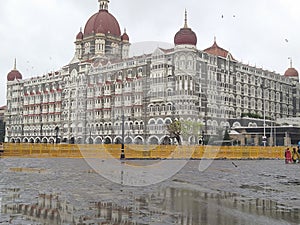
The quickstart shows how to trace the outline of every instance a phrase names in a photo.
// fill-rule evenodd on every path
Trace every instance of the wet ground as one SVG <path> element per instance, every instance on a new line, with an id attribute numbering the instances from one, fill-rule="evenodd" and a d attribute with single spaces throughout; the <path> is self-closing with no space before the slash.
<path id="1" fill-rule="evenodd" d="M 198 171 L 200 160 L 189 161 L 182 170 L 170 178 L 160 183 L 142 187 L 133 187 L 115 183 L 101 176 L 82 159 L 14 159 L 0 159 L 0 224 L 47 224 L 51 225 L 68 224 L 133 224 L 141 225 L 148 224 L 164 225 L 171 224 L 194 225 L 252 225 L 300 224 L 300 164 L 285 165 L 283 160 L 243 160 L 239 161 L 221 160 L 215 160 L 206 170 Z M 135 165 L 137 170 L 142 165 L 156 164 L 156 161 L 126 161 L 126 163 Z M 138 175 L 135 179 L 142 179 Z"/>

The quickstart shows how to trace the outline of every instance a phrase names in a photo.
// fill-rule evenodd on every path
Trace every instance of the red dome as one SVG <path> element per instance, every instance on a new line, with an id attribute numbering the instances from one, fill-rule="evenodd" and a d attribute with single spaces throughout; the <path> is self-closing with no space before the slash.
<path id="1" fill-rule="evenodd" d="M 175 45 L 196 45 L 197 43 L 197 37 L 195 33 L 189 28 L 183 28 L 178 32 L 176 34 L 174 40 Z"/>
<path id="2" fill-rule="evenodd" d="M 284 75 L 284 76 L 289 77 L 298 77 L 299 76 L 298 71 L 294 68 L 290 68 L 288 69 L 287 69 Z"/>
<path id="3" fill-rule="evenodd" d="M 13 70 L 12 71 L 8 73 L 7 77 L 7 81 L 14 81 L 16 79 L 20 80 L 22 79 L 22 75 L 21 74 L 18 70 L 15 69 Z"/>
<path id="4" fill-rule="evenodd" d="M 129 43 L 129 37 L 127 33 L 126 34 L 126 30 L 122 36 L 121 35 L 121 40 L 124 41 L 128 41 Z"/>
<path id="5" fill-rule="evenodd" d="M 93 15 L 87 22 L 85 26 L 84 33 L 85 36 L 90 35 L 95 33 L 96 34 L 100 33 L 105 34 L 110 34 L 114 36 L 120 37 L 121 35 L 119 24 L 115 17 L 106 10 L 100 10 L 100 11 Z"/>

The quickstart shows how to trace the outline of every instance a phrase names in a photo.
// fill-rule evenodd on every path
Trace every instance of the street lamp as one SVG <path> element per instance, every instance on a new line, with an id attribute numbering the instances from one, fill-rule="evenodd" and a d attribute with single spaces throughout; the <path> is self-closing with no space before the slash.
<path id="1" fill-rule="evenodd" d="M 55 128 L 56 141 L 55 139 L 56 145 L 58 142 L 58 137 L 59 127 L 57 125 Z"/>
<path id="2" fill-rule="evenodd" d="M 266 135 L 266 130 L 265 125 L 266 127 L 266 121 L 265 123 L 266 119 L 265 114 L 266 114 L 265 110 L 266 112 L 265 107 L 265 95 L 264 98 L 264 105 L 263 120 L 263 141 L 262 139 L 265 148 L 266 144 L 266 140 L 267 142 L 266 138 L 267 140 Z"/>
<path id="3" fill-rule="evenodd" d="M 263 117 L 263 137 L 262 139 L 264 147 L 266 147 L 267 138 L 266 135 L 266 98 L 265 94 L 266 92 L 269 88 L 269 87 L 263 84 L 261 85 L 263 92 L 263 102 L 264 106 Z"/>
<path id="4" fill-rule="evenodd" d="M 121 153 L 120 158 L 121 160 L 125 159 L 124 143 L 124 139 L 125 127 L 124 125 L 125 121 L 124 116 L 124 112 L 122 109 L 122 138 L 121 149 Z"/>

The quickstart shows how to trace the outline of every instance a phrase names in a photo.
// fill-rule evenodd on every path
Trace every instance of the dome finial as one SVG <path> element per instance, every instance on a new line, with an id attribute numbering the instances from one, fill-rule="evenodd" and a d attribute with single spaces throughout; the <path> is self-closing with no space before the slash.
<path id="1" fill-rule="evenodd" d="M 214 43 L 216 43 L 216 36 L 214 36 Z"/>
<path id="2" fill-rule="evenodd" d="M 294 68 L 292 66 L 292 57 L 287 58 L 290 60 L 290 68 Z"/>
<path id="3" fill-rule="evenodd" d="M 17 70 L 16 65 L 17 61 L 16 63 L 16 57 L 14 60 L 14 68 L 12 69 Z"/>
<path id="4" fill-rule="evenodd" d="M 188 28 L 187 21 L 187 10 L 185 8 L 185 17 L 184 28 Z"/>
<path id="5" fill-rule="evenodd" d="M 108 8 L 109 0 L 98 0 L 98 1 L 100 4 L 100 10 L 104 10 L 108 11 Z"/>

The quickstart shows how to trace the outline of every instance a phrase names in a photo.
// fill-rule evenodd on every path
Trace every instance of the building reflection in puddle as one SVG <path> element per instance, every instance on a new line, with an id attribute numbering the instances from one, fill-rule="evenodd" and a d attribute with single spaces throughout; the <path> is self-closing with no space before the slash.
<path id="1" fill-rule="evenodd" d="M 166 199 L 170 199 L 169 200 L 166 206 L 166 210 L 181 212 L 181 220 L 179 224 L 185 225 L 196 224 L 216 224 L 221 225 L 232 224 L 242 224 L 246 225 L 255 224 L 270 224 L 265 222 L 272 220 L 280 224 L 280 221 L 286 221 L 297 224 L 300 221 L 299 208 L 287 207 L 271 200 L 254 198 L 248 198 L 231 193 L 228 192 L 208 193 L 191 190 L 168 188 L 166 192 Z"/>
<path id="2" fill-rule="evenodd" d="M 33 204 L 26 203 L 22 199 L 20 188 L 13 188 L 0 190 L 2 200 L 0 218 L 2 214 L 11 215 L 18 215 L 20 220 L 32 221 L 44 224 L 54 225 L 59 224 L 120 224 L 131 225 L 154 224 L 179 224 L 183 225 L 214 224 L 222 225 L 229 224 L 233 225 L 238 224 L 250 225 L 251 224 L 264 224 L 264 220 L 271 220 L 278 221 L 283 220 L 291 223 L 295 223 L 299 221 L 299 209 L 287 208 L 273 201 L 261 199 L 247 198 L 234 194 L 226 192 L 210 193 L 193 190 L 188 190 L 180 188 L 167 188 L 159 192 L 132 197 L 130 204 L 127 206 L 122 206 L 113 202 L 103 201 L 90 202 L 88 208 L 82 208 L 82 205 L 73 205 L 57 194 L 39 194 L 37 201 Z"/>

